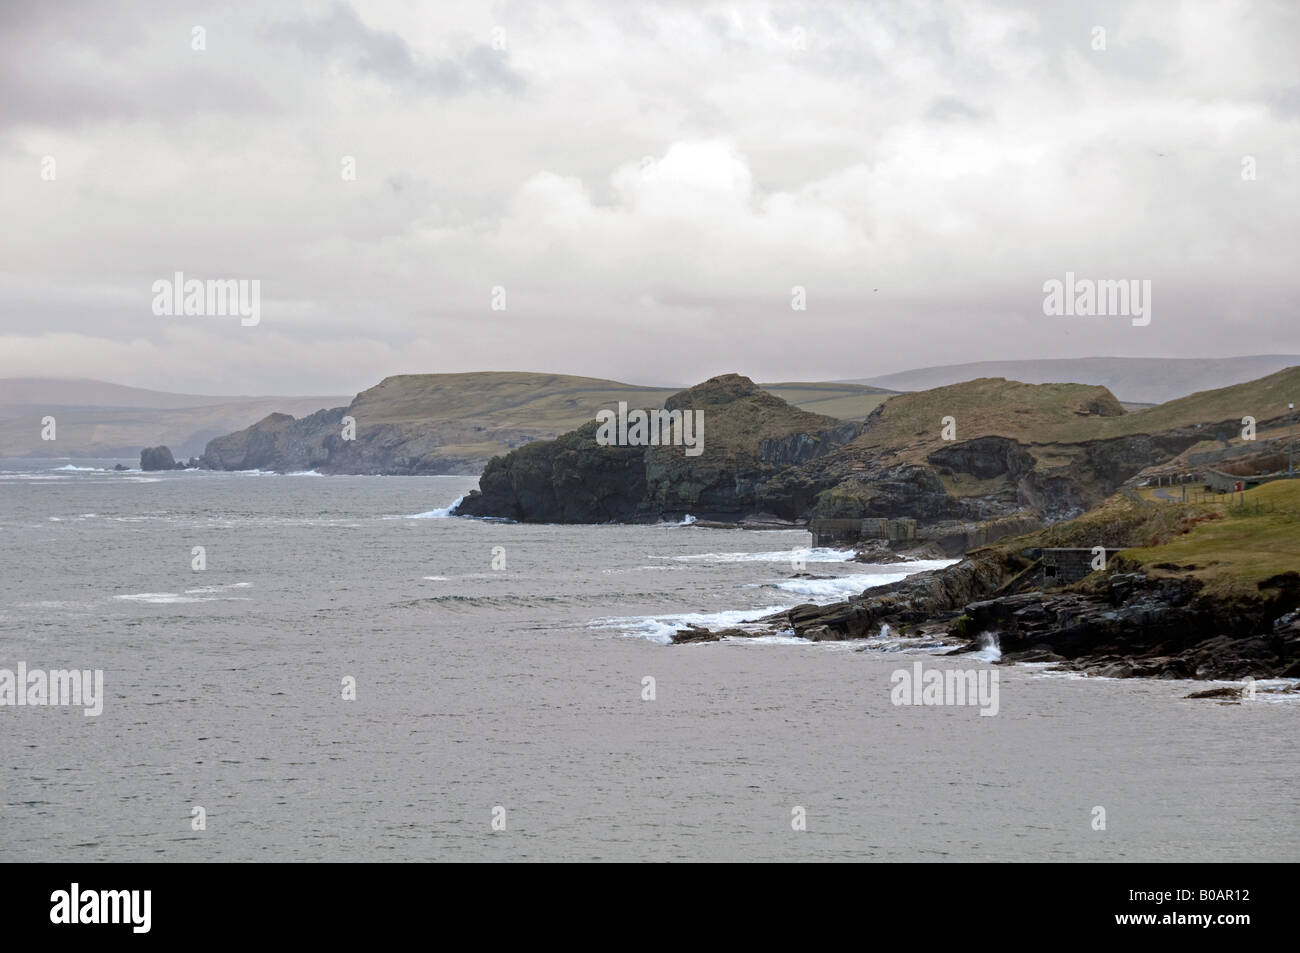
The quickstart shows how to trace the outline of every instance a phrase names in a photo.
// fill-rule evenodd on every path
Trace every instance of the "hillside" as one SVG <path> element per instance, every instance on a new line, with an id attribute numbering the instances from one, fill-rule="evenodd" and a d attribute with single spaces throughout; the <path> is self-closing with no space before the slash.
<path id="1" fill-rule="evenodd" d="M 770 435 L 739 427 L 708 430 L 706 455 L 695 461 L 656 450 L 620 455 L 594 445 L 594 426 L 582 427 L 556 440 L 528 446 L 490 465 L 481 482 L 482 494 L 465 502 L 462 514 L 562 521 L 657 518 L 687 513 L 737 520 L 762 514 L 788 520 L 834 521 L 839 531 L 868 519 L 911 519 L 917 522 L 915 542 L 947 555 L 1083 514 L 1140 473 L 1206 452 L 1206 446 L 1230 448 L 1244 414 L 1256 416 L 1261 435 L 1273 434 L 1286 413 L 1284 396 L 1300 391 L 1300 367 L 1247 383 L 1196 394 L 1156 407 L 1128 413 L 1106 388 L 1075 384 L 1034 385 L 999 379 L 980 379 L 929 391 L 888 396 L 855 431 L 834 430 L 835 439 L 811 438 L 814 432 L 832 433 L 829 420 L 796 422 L 781 432 L 799 434 L 815 452 L 781 455 Z M 653 477 L 659 460 L 673 460 L 672 486 L 694 488 L 667 495 Z M 722 378 L 679 394 L 675 401 L 709 403 Z M 593 493 L 617 504 L 564 504 L 556 476 L 571 494 Z M 777 413 L 741 387 L 734 395 L 754 413 Z M 955 434 L 944 434 L 944 417 L 955 418 Z M 1276 453 L 1276 445 L 1266 442 L 1249 448 Z M 728 486 L 724 505 L 718 503 L 717 487 Z"/>
<path id="2" fill-rule="evenodd" d="M 548 440 L 593 420 L 597 412 L 626 401 L 630 407 L 660 408 L 677 389 L 630 385 L 603 379 L 520 372 L 461 373 L 393 376 L 359 394 L 346 406 L 294 422 L 278 414 L 242 431 L 212 440 L 204 452 L 204 465 L 216 469 L 318 470 L 334 473 L 479 473 L 488 459 L 536 440 Z M 876 389 L 849 384 L 786 383 L 768 386 L 810 408 L 831 407 L 850 418 L 864 419 L 886 395 Z M 340 437 L 344 415 L 356 420 L 356 440 L 344 441 Z"/>
<path id="3" fill-rule="evenodd" d="M 1038 360 L 991 361 L 921 368 L 850 382 L 871 385 L 895 391 L 916 391 L 932 389 L 984 377 L 998 377 L 1034 384 L 1069 382 L 1105 387 L 1125 403 L 1156 404 L 1183 397 L 1196 390 L 1220 388 L 1257 379 L 1287 367 L 1300 365 L 1300 354 L 1212 358 L 1133 358 L 1099 357 Z"/>
<path id="4" fill-rule="evenodd" d="M 998 379 L 983 379 L 890 398 L 867 420 L 863 433 L 850 444 L 782 478 L 818 489 L 813 518 L 912 517 L 922 522 L 922 537 L 934 539 L 946 552 L 957 553 L 994 537 L 971 526 L 1029 513 L 1047 523 L 1076 516 L 1099 503 L 1141 470 L 1173 461 L 1190 451 L 1239 442 L 1243 415 L 1255 416 L 1262 437 L 1285 422 L 1288 395 L 1300 394 L 1300 368 L 1291 368 L 1258 380 L 1193 395 L 1129 414 L 1105 388 L 1073 384 L 1032 385 Z M 942 420 L 955 417 L 955 440 L 944 440 Z M 998 530 L 1016 531 L 1010 522 Z"/>

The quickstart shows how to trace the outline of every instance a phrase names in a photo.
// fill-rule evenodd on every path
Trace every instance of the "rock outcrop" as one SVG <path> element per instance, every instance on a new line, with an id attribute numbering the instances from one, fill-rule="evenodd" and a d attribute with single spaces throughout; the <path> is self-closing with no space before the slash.
<path id="1" fill-rule="evenodd" d="M 286 414 L 274 413 L 246 429 L 209 441 L 201 460 L 205 468 L 223 470 L 275 470 L 283 472 L 311 470 L 329 463 L 333 452 L 342 441 L 341 420 L 345 413 L 345 407 L 319 411 L 300 420 Z"/>
<path id="2" fill-rule="evenodd" d="M 184 469 L 186 464 L 175 461 L 169 447 L 164 445 L 142 449 L 140 456 L 140 468 L 145 471 L 155 471 Z"/>
<path id="3" fill-rule="evenodd" d="M 1208 596 L 1194 578 L 1152 579 L 1139 572 L 1112 574 L 1100 592 L 1025 593 L 969 603 L 963 610 L 964 627 L 970 632 L 995 633 L 1004 662 L 1028 661 L 1047 653 L 1062 661 L 1061 667 L 1109 677 L 1222 678 L 1300 677 L 1300 623 L 1290 611 L 1300 594 L 1300 577 L 1295 573 L 1247 603 Z M 973 639 L 969 651 L 984 647 Z"/>
<path id="4" fill-rule="evenodd" d="M 679 520 L 688 514 L 704 520 L 735 521 L 764 512 L 786 520 L 811 503 L 806 486 L 794 483 L 787 494 L 780 491 L 779 473 L 823 455 L 855 438 L 860 426 L 797 409 L 737 374 L 719 376 L 670 397 L 663 405 L 668 412 L 703 413 L 702 453 L 688 456 L 682 446 L 601 446 L 596 439 L 600 424 L 595 420 L 554 440 L 531 444 L 489 462 L 481 477 L 479 489 L 466 496 L 456 515 L 487 516 L 534 522 L 587 522 Z"/>

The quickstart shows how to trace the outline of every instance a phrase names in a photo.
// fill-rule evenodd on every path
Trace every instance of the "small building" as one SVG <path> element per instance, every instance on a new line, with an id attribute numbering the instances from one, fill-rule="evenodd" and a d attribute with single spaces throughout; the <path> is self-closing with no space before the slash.
<path id="1" fill-rule="evenodd" d="M 1107 550 L 1103 549 L 1099 552 L 1092 548 L 1042 548 L 1041 553 L 1042 578 L 1044 586 L 1065 585 L 1081 580 L 1095 570 L 1094 562 L 1099 559 L 1102 563 L 1101 568 L 1105 568 L 1115 550 Z"/>
<path id="2" fill-rule="evenodd" d="M 1287 473 L 1283 471 L 1272 473 L 1257 474 L 1249 476 L 1227 473 L 1213 469 L 1206 469 L 1203 474 L 1204 485 L 1212 491 L 1220 493 L 1240 492 L 1246 490 L 1252 489 L 1262 484 L 1287 477 Z"/>

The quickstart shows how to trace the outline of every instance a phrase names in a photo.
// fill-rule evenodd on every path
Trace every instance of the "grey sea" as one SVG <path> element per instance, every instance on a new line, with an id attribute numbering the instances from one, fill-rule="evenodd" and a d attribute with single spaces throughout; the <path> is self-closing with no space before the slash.
<path id="1" fill-rule="evenodd" d="M 523 525 L 447 517 L 449 506 L 476 484 L 467 477 L 353 477 L 196 472 L 111 472 L 111 461 L 0 462 L 0 668 L 103 670 L 103 713 L 91 717 L 75 706 L 0 706 L 0 859 L 11 861 L 473 861 L 1300 860 L 1300 756 L 1296 697 L 1265 694 L 1237 705 L 1182 697 L 1205 683 L 1075 678 L 1028 666 L 1001 666 L 998 714 L 987 718 L 977 707 L 893 705 L 891 673 L 911 667 L 989 666 L 990 659 L 940 658 L 932 645 L 885 634 L 865 642 L 809 644 L 781 637 L 679 646 L 665 644 L 680 624 L 733 624 L 797 602 L 827 602 L 934 564 L 863 566 L 834 551 L 808 550 L 802 578 L 791 559 L 809 535 L 695 527 Z"/>

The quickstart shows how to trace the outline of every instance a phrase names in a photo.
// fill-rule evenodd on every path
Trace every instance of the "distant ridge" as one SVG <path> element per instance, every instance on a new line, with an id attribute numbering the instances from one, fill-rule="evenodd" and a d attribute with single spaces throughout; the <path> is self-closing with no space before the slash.
<path id="1" fill-rule="evenodd" d="M 134 387 L 94 379 L 29 377 L 25 378 L 0 378 L 0 406 L 119 408 L 166 410 L 273 401 L 298 402 L 305 401 L 346 402 L 350 397 L 328 396 L 209 395 L 173 393 Z"/>
<path id="2" fill-rule="evenodd" d="M 350 401 L 347 396 L 220 396 L 167 393 L 88 379 L 0 378 L 0 457 L 34 456 L 52 458 L 91 457 L 137 459 L 141 448 L 166 444 L 179 459 L 200 454 L 211 438 L 247 425 L 277 410 L 301 416 Z M 42 421 L 47 414 L 57 420 L 57 440 L 42 440 Z"/>
<path id="3" fill-rule="evenodd" d="M 179 460 L 204 453 L 210 440 L 237 436 L 262 422 L 261 436 L 270 440 L 271 430 L 306 453 L 299 431 L 305 428 L 320 437 L 339 429 L 332 417 L 288 429 L 284 415 L 302 420 L 327 410 L 339 418 L 349 406 L 371 426 L 366 435 L 374 437 L 377 424 L 394 444 L 363 463 L 366 472 L 478 472 L 489 458 L 529 440 L 552 437 L 590 419 L 598 409 L 626 401 L 635 406 L 658 406 L 677 389 L 631 385 L 610 380 L 526 372 L 396 375 L 356 396 L 218 396 L 169 393 L 86 379 L 28 378 L 0 379 L 0 456 L 137 458 L 141 448 L 166 444 Z M 765 385 L 784 400 L 812 411 L 850 420 L 864 420 L 889 394 L 878 389 L 859 385 L 818 382 L 785 382 Z M 41 421 L 47 414 L 57 417 L 57 441 L 43 441 Z M 246 454 L 219 440 L 233 459 L 243 460 Z M 404 461 L 399 465 L 386 457 L 400 448 Z M 270 450 L 266 447 L 268 467 L 278 458 Z M 301 460 L 291 468 L 309 469 Z"/>
<path id="4" fill-rule="evenodd" d="M 1216 358 L 1141 358 L 1097 357 L 1033 360 L 990 361 L 920 368 L 878 377 L 845 381 L 897 391 L 917 391 L 946 386 L 979 378 L 1000 377 L 1029 384 L 1070 383 L 1105 386 L 1121 401 L 1152 404 L 1163 403 L 1197 392 L 1225 387 L 1260 378 L 1291 366 L 1300 365 L 1300 355 L 1257 355 L 1251 356 Z"/>

